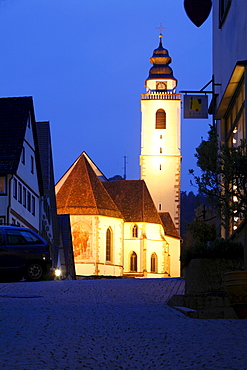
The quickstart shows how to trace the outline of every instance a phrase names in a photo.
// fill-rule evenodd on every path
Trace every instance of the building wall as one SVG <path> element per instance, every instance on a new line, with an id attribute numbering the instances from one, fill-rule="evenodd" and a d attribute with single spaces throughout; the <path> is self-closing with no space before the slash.
<path id="1" fill-rule="evenodd" d="M 121 276 L 123 273 L 123 265 L 122 258 L 123 252 L 122 248 L 123 242 L 122 236 L 123 220 L 101 216 L 78 216 L 70 215 L 73 246 L 76 275 L 80 275 L 84 276 L 93 275 L 105 276 L 109 275 L 116 276 Z M 112 231 L 112 261 L 106 261 L 106 230 L 110 227 Z"/>
<path id="2" fill-rule="evenodd" d="M 169 271 L 167 271 L 168 265 L 168 252 L 167 243 L 164 237 L 163 227 L 159 224 L 143 223 L 126 223 L 124 225 L 124 273 L 130 275 L 132 274 L 136 276 L 157 278 L 169 276 Z M 131 256 L 134 251 L 137 256 L 137 271 L 131 270 Z M 157 257 L 157 264 L 155 272 L 151 272 L 151 257 L 154 252 Z M 138 233 L 137 237 L 133 237 L 132 230 L 135 224 L 138 228 Z"/>
<path id="3" fill-rule="evenodd" d="M 247 4 L 246 0 L 231 1 L 231 5 L 224 22 L 219 29 L 219 0 L 213 0 L 213 71 L 215 78 L 215 83 L 221 84 L 221 86 L 216 86 L 216 91 L 219 95 L 218 102 L 219 103 L 232 73 L 235 65 L 237 61 L 247 60 Z"/>
<path id="4" fill-rule="evenodd" d="M 169 212 L 177 229 L 180 230 L 180 171 L 181 163 L 180 142 L 181 138 L 180 127 L 180 109 L 181 101 L 179 100 L 172 99 L 162 99 L 154 100 L 142 99 L 141 103 L 142 117 L 142 138 L 140 163 L 141 169 L 141 177 L 146 183 L 156 207 L 158 211 L 164 211 Z M 156 111 L 159 109 L 164 109 L 166 113 L 166 129 L 155 129 L 156 119 Z M 168 94 L 163 94 L 169 96 L 173 96 Z"/>
<path id="5" fill-rule="evenodd" d="M 180 260 L 181 250 L 181 246 L 180 239 L 175 238 L 165 235 L 167 242 L 169 245 L 169 251 L 170 259 L 169 257 L 170 273 L 170 277 L 180 277 L 181 275 L 181 267 Z"/>

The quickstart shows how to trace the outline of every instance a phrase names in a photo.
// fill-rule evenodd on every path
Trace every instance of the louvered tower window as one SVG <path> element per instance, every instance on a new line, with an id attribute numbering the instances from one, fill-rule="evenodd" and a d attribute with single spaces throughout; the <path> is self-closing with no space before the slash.
<path id="1" fill-rule="evenodd" d="M 159 129 L 166 129 L 166 114 L 165 110 L 162 109 L 158 109 L 156 112 L 156 127 L 154 128 Z"/>

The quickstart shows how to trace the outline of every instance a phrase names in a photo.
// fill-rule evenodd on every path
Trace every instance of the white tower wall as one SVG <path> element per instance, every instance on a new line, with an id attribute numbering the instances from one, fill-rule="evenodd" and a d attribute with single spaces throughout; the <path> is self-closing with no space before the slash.
<path id="1" fill-rule="evenodd" d="M 181 142 L 181 114 L 181 102 L 180 95 L 175 92 L 177 80 L 173 77 L 171 68 L 168 65 L 171 60 L 166 49 L 164 49 L 161 41 L 159 47 L 154 52 L 154 54 L 150 61 L 155 65 L 150 70 L 149 78 L 146 81 L 146 94 L 142 94 L 141 105 L 142 118 L 141 141 L 141 154 L 140 159 L 141 173 L 141 177 L 146 183 L 156 206 L 159 212 L 169 212 L 178 231 L 180 231 L 180 192 Z M 160 109 L 164 110 L 166 115 L 166 120 L 165 128 L 156 128 L 156 112 Z M 159 89 L 159 82 L 164 83 L 165 89 Z M 160 72 L 160 76 L 154 74 Z M 168 79 L 166 74 L 171 75 Z M 166 64 L 164 67 L 164 60 Z"/>

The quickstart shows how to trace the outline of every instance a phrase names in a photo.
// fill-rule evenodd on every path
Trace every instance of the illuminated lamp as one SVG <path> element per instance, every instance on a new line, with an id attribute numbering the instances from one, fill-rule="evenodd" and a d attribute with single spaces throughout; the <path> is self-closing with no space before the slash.
<path id="1" fill-rule="evenodd" d="M 205 21 L 208 17 L 210 13 L 212 5 L 212 1 L 210 0 L 184 0 L 184 7 L 188 17 L 197 27 L 200 27 Z"/>

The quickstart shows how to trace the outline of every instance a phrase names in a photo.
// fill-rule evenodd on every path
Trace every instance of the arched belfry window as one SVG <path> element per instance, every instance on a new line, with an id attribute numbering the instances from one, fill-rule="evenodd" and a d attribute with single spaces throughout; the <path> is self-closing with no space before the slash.
<path id="1" fill-rule="evenodd" d="M 136 225 L 134 225 L 132 229 L 132 236 L 133 238 L 137 238 L 138 236 L 138 226 Z"/>
<path id="2" fill-rule="evenodd" d="M 111 228 L 109 227 L 106 232 L 106 261 L 112 261 L 112 251 L 113 237 Z"/>
<path id="3" fill-rule="evenodd" d="M 133 251 L 130 257 L 130 271 L 133 272 L 137 272 L 137 254 L 134 252 Z"/>
<path id="4" fill-rule="evenodd" d="M 157 257 L 156 253 L 152 253 L 151 258 L 151 272 L 156 273 L 157 271 Z"/>
<path id="5" fill-rule="evenodd" d="M 166 113 L 164 109 L 158 109 L 156 112 L 156 124 L 155 128 L 158 129 L 166 129 Z"/>

